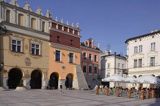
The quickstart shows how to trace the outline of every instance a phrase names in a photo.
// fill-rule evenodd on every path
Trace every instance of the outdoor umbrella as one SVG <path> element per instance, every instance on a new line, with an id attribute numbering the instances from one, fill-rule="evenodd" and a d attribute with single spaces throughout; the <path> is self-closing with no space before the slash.
<path id="1" fill-rule="evenodd" d="M 141 83 L 152 84 L 160 84 L 160 79 L 154 76 L 150 75 L 145 75 L 143 76 L 142 76 L 138 78 L 137 77 L 137 82 Z"/>
<path id="2" fill-rule="evenodd" d="M 125 82 L 128 83 L 136 83 L 137 81 L 138 80 L 134 77 L 130 76 L 126 78 L 125 77 Z"/>
<path id="3" fill-rule="evenodd" d="M 122 76 L 118 75 L 114 75 L 103 79 L 101 80 L 103 81 L 106 82 L 104 81 L 111 82 L 124 82 L 125 80 Z"/>

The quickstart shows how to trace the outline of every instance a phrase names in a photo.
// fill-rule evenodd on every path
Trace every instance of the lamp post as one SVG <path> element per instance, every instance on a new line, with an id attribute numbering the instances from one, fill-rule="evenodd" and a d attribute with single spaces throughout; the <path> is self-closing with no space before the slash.
<path id="1" fill-rule="evenodd" d="M 1 63 L 0 66 L 0 87 L 4 86 L 3 85 L 3 73 L 4 63 Z"/>

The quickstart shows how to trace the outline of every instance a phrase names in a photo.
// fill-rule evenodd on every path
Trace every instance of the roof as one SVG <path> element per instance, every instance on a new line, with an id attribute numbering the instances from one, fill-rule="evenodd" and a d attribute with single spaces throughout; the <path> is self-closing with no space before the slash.
<path id="1" fill-rule="evenodd" d="M 133 40 L 144 37 L 150 36 L 157 33 L 160 33 L 160 30 L 159 30 L 149 33 L 141 35 L 127 39 L 125 42 L 126 43 L 131 40 Z"/>

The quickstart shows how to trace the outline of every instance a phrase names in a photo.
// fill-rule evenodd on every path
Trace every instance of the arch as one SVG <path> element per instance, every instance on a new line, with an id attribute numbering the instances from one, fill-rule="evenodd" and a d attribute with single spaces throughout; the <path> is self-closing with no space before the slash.
<path id="1" fill-rule="evenodd" d="M 132 76 L 135 78 L 137 78 L 137 76 L 135 75 Z"/>
<path id="2" fill-rule="evenodd" d="M 142 77 L 142 75 L 137 76 L 140 77 Z"/>
<path id="3" fill-rule="evenodd" d="M 32 70 L 31 76 L 30 85 L 31 89 L 41 89 L 42 85 L 42 72 L 39 70 L 34 70 L 33 72 Z"/>
<path id="4" fill-rule="evenodd" d="M 8 76 L 7 84 L 9 89 L 16 89 L 17 86 L 22 86 L 23 84 L 23 80 L 22 79 L 23 75 L 21 69 L 17 68 L 13 68 L 9 71 Z"/>
<path id="5" fill-rule="evenodd" d="M 156 77 L 154 76 L 156 75 L 152 74 L 153 77 Z"/>
<path id="6" fill-rule="evenodd" d="M 160 78 L 160 74 L 159 76 L 156 77 L 159 78 Z"/>
<path id="7" fill-rule="evenodd" d="M 49 84 L 50 89 L 58 89 L 58 85 L 59 75 L 57 72 L 54 72 L 50 75 Z"/>
<path id="8" fill-rule="evenodd" d="M 72 85 L 73 81 L 73 75 L 74 74 L 70 73 L 68 75 L 67 73 L 65 84 L 66 88 L 67 88 L 71 89 L 73 84 Z"/>

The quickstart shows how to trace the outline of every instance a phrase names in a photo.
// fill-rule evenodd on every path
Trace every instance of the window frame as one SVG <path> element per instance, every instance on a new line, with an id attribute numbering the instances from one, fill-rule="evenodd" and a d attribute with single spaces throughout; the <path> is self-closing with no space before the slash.
<path id="1" fill-rule="evenodd" d="M 150 66 L 153 67 L 155 66 L 155 57 L 150 57 Z M 154 60 L 154 61 L 153 62 L 153 60 Z"/>
<path id="2" fill-rule="evenodd" d="M 73 64 L 74 62 L 74 53 L 71 53 L 71 51 L 68 55 L 68 62 Z M 72 59 L 70 57 L 71 55 L 69 54 L 72 54 Z M 69 60 L 71 59 L 72 61 Z"/>
<path id="3" fill-rule="evenodd" d="M 59 50 L 55 50 L 55 61 L 57 62 L 61 62 L 61 51 Z M 59 52 L 59 60 L 57 57 L 57 52 Z M 57 59 L 58 59 L 58 60 L 57 61 Z"/>
<path id="4" fill-rule="evenodd" d="M 31 52 L 29 52 L 33 55 L 38 56 L 42 55 L 42 53 L 41 49 L 42 45 L 41 44 L 37 42 L 31 41 L 30 46 L 31 44 L 30 49 Z M 36 48 L 37 44 L 39 46 L 38 50 L 39 50 L 37 55 L 37 46 Z M 35 49 L 33 54 L 32 48 L 33 49 Z M 32 47 L 32 45 L 35 45 L 35 47 Z"/>
<path id="5" fill-rule="evenodd" d="M 23 52 L 23 40 L 18 38 L 11 38 L 11 44 L 10 42 L 11 47 L 10 45 L 11 48 L 10 49 L 12 52 L 21 53 Z M 15 47 L 15 51 L 13 48 L 13 40 L 15 40 L 15 45 L 14 43 Z M 20 47 L 20 51 L 19 52 L 18 47 L 19 45 Z M 18 43 L 19 40 L 20 44 L 20 45 Z M 17 44 L 18 44 L 18 45 L 17 46 Z"/>

